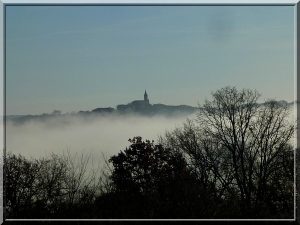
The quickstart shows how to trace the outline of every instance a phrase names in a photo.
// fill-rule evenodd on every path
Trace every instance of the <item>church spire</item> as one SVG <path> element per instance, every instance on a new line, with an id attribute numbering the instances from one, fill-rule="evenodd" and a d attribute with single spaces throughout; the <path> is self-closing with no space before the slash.
<path id="1" fill-rule="evenodd" d="M 147 93 L 145 88 L 144 99 L 144 101 L 148 103 L 149 104 L 148 94 Z"/>

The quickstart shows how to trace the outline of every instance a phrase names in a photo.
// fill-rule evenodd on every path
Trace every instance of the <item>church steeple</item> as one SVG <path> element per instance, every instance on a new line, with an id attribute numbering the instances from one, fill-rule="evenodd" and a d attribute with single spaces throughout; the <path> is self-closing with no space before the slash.
<path id="1" fill-rule="evenodd" d="M 145 89 L 144 97 L 144 101 L 149 104 L 149 101 L 148 96 L 146 91 Z"/>

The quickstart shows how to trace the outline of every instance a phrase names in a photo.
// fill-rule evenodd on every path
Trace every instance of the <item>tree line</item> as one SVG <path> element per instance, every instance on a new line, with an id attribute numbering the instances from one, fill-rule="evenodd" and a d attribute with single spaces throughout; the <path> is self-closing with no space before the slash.
<path id="1" fill-rule="evenodd" d="M 292 142 L 295 127 L 293 122 L 288 120 L 288 106 L 284 103 L 271 100 L 258 104 L 260 94 L 254 90 L 245 89 L 239 90 L 234 87 L 226 87 L 212 93 L 212 99 L 207 101 L 200 107 L 196 119 L 187 121 L 182 127 L 168 132 L 156 142 L 136 137 L 129 139 L 130 146 L 105 161 L 106 165 L 105 169 L 90 170 L 90 156 L 53 155 L 46 159 L 27 159 L 20 155 L 7 154 L 4 165 L 5 185 L 5 218 L 171 218 L 294 218 L 294 150 Z"/>

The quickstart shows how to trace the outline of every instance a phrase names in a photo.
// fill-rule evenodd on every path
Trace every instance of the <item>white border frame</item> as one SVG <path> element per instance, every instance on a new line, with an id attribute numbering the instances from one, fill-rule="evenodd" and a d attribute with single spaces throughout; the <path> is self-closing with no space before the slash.
<path id="1" fill-rule="evenodd" d="M 0 75 L 0 91 L 0 108 L 3 114 L 0 117 L 0 123 L 3 127 L 0 131 L 0 136 L 4 137 L 0 139 L 0 145 L 2 148 L 0 152 L 4 156 L 5 152 L 5 123 L 4 119 L 5 113 L 5 88 L 4 84 L 5 80 L 4 73 L 5 75 L 5 40 L 4 36 L 5 22 L 5 6 L 8 5 L 85 5 L 213 5 L 217 6 L 220 5 L 246 5 L 244 6 L 259 5 L 269 6 L 276 5 L 290 5 L 294 7 L 294 85 L 294 113 L 296 124 L 298 115 L 297 112 L 298 105 L 297 98 L 298 93 L 297 90 L 297 68 L 298 70 L 297 63 L 298 62 L 297 55 L 297 42 L 298 38 L 297 33 L 297 7 L 298 1 L 292 0 L 237 0 L 227 1 L 229 0 L 190 0 L 186 1 L 182 0 L 87 0 L 89 1 L 81 0 L 0 0 L 0 37 L 4 37 L 0 42 L 0 49 L 3 51 L 0 55 L 0 71 L 3 71 Z M 297 192 L 296 162 L 296 150 L 298 149 L 297 128 L 296 129 L 294 143 L 295 147 L 294 154 L 294 218 L 290 219 L 6 219 L 5 221 L 296 221 L 297 217 Z M 0 223 L 1 225 L 4 221 L 3 183 L 3 161 L 4 157 L 0 159 Z"/>

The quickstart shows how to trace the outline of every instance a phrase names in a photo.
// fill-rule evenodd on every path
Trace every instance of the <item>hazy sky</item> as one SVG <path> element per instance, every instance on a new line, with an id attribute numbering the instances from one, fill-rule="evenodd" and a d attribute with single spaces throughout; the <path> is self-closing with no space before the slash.
<path id="1" fill-rule="evenodd" d="M 127 103 L 135 99 L 142 99 L 144 90 L 147 89 L 151 103 L 180 104 L 196 105 L 209 97 L 211 92 L 227 85 L 255 89 L 262 93 L 263 98 L 273 98 L 293 101 L 294 92 L 294 6 L 150 6 L 6 6 L 6 94 L 8 114 L 34 114 L 48 112 L 58 109 L 67 112 L 92 109 L 98 107 L 107 107 Z"/>

